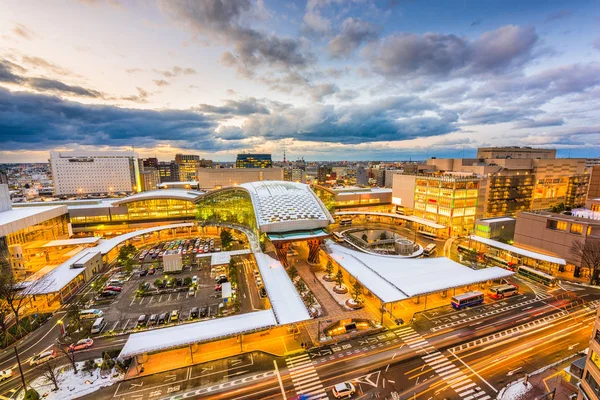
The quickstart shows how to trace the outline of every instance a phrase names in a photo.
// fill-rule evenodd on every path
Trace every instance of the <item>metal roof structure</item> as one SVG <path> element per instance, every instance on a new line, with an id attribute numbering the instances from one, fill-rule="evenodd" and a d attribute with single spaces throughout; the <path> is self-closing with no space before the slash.
<path id="1" fill-rule="evenodd" d="M 172 199 L 183 200 L 192 202 L 194 201 L 204 194 L 204 192 L 190 190 L 176 189 L 160 189 L 162 190 L 157 190 L 141 192 L 130 196 L 113 201 L 112 205 L 117 206 L 136 201 L 159 199 Z"/>
<path id="2" fill-rule="evenodd" d="M 522 256 L 547 262 L 562 265 L 566 265 L 566 261 L 564 259 L 557 257 L 535 252 L 497 241 L 473 235 L 472 234 L 469 238 L 475 241 L 479 242 L 488 246 L 498 248 L 510 252 L 518 254 Z"/>
<path id="3" fill-rule="evenodd" d="M 377 212 L 361 211 L 343 211 L 341 212 L 337 212 L 334 214 L 339 216 L 348 215 L 369 215 L 385 217 L 390 217 L 395 218 L 417 223 L 436 229 L 442 229 L 447 227 L 445 226 L 423 218 L 412 216 L 402 215 L 398 214 Z"/>
<path id="4" fill-rule="evenodd" d="M 2 237 L 29 227 L 63 215 L 67 213 L 67 207 L 63 205 L 54 205 L 52 206 L 26 207 L 14 208 L 0 212 L 0 237 Z"/>
<path id="5" fill-rule="evenodd" d="M 418 296 L 487 281 L 505 278 L 514 275 L 514 272 L 498 267 L 493 267 L 475 270 L 453 261 L 445 257 L 414 259 L 401 259 L 378 255 L 367 254 L 338 245 L 330 240 L 326 240 L 326 246 L 329 254 L 343 268 L 356 279 L 362 283 L 366 288 L 385 303 L 399 301 Z"/>
<path id="6" fill-rule="evenodd" d="M 253 204 L 258 226 L 262 232 L 284 232 L 298 230 L 308 230 L 326 227 L 333 222 L 331 215 L 321 201 L 307 184 L 283 181 L 259 181 L 257 182 L 244 183 L 238 186 L 245 189 L 250 195 Z"/>

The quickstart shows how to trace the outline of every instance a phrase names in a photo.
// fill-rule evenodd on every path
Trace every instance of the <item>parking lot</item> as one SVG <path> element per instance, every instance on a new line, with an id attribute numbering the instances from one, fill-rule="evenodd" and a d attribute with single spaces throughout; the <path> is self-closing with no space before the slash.
<path id="1" fill-rule="evenodd" d="M 215 290 L 216 285 L 215 276 L 228 273 L 226 267 L 211 271 L 211 248 L 210 243 L 199 252 L 194 250 L 207 245 L 194 246 L 198 238 L 191 238 L 188 243 L 184 240 L 162 242 L 138 251 L 134 258 L 139 265 L 131 276 L 111 286 L 117 286 L 122 289 L 108 300 L 91 307 L 103 310 L 106 325 L 102 332 L 129 330 L 138 327 L 138 318 L 142 315 L 146 315 L 146 321 L 139 328 L 162 326 L 213 317 L 219 313 L 219 305 L 223 303 L 221 293 Z M 161 258 L 149 256 L 149 249 L 162 249 L 163 253 L 167 248 L 186 249 L 186 255 L 182 254 L 183 268 L 181 272 L 163 272 Z M 149 322 L 150 316 L 172 313 L 175 309 L 178 315 L 176 321 L 169 321 L 168 316 L 164 324 Z M 220 249 L 220 239 L 213 238 L 213 251 Z M 192 319 L 190 314 L 193 307 L 198 307 L 198 316 Z M 142 250 L 146 250 L 145 255 L 141 258 Z"/>

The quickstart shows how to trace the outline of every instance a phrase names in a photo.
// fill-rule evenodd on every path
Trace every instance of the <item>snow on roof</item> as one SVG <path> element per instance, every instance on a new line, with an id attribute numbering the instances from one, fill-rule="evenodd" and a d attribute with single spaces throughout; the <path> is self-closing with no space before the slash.
<path id="1" fill-rule="evenodd" d="M 336 212 L 335 215 L 370 215 L 388 217 L 396 218 L 405 220 L 417 223 L 436 229 L 442 229 L 447 227 L 444 225 L 438 224 L 429 220 L 423 218 L 412 216 L 402 215 L 391 213 L 372 212 L 364 211 L 345 211 L 341 212 Z"/>
<path id="2" fill-rule="evenodd" d="M 230 260 L 231 260 L 231 256 L 249 254 L 252 252 L 248 249 L 241 250 L 237 250 L 229 251 L 224 252 L 210 253 L 211 259 L 211 266 L 229 264 Z"/>
<path id="3" fill-rule="evenodd" d="M 375 194 L 388 193 L 392 193 L 392 189 L 384 188 L 370 188 L 364 189 L 356 188 L 355 190 L 343 191 L 336 191 L 336 195 L 339 196 L 354 195 L 361 194 Z"/>
<path id="4" fill-rule="evenodd" d="M 86 269 L 82 268 L 71 268 L 72 265 L 91 253 L 99 253 L 106 254 L 119 244 L 136 236 L 161 230 L 182 227 L 191 227 L 194 223 L 182 223 L 180 224 L 174 224 L 158 226 L 130 232 L 107 240 L 101 240 L 97 246 L 85 249 L 67 260 L 39 279 L 36 283 L 31 285 L 31 290 L 30 294 L 40 294 L 55 293 L 61 290 Z"/>
<path id="5" fill-rule="evenodd" d="M 312 191 L 308 185 L 294 182 L 278 181 L 260 181 L 256 182 L 244 183 L 238 186 L 249 192 L 252 200 L 258 224 L 262 232 L 282 232 L 296 230 L 305 230 L 325 227 L 333 221 L 330 214 L 317 196 Z"/>
<path id="6" fill-rule="evenodd" d="M 284 325 L 294 323 L 310 319 L 311 318 L 300 296 L 282 264 L 277 260 L 263 253 L 255 253 L 255 256 L 261 276 L 275 316 L 279 325 Z"/>
<path id="7" fill-rule="evenodd" d="M 57 217 L 67 213 L 67 207 L 62 205 L 56 205 L 54 206 L 26 207 L 20 207 L 0 212 L 0 237 L 6 236 L 10 234 Z"/>
<path id="8" fill-rule="evenodd" d="M 93 244 L 99 241 L 102 237 L 86 237 L 82 238 L 69 239 L 59 240 L 54 240 L 47 243 L 41 247 L 52 247 L 67 246 L 71 246 L 85 244 Z"/>
<path id="9" fill-rule="evenodd" d="M 154 329 L 149 331 L 131 334 L 121 351 L 119 357 L 126 358 L 141 354 L 156 352 L 162 350 L 186 346 L 192 344 L 235 335 L 242 333 L 265 329 L 278 325 L 273 313 L 270 309 L 231 316 L 165 328 Z"/>
<path id="10" fill-rule="evenodd" d="M 160 189 L 162 190 L 145 191 L 114 201 L 113 205 L 117 206 L 136 201 L 155 199 L 176 199 L 180 200 L 193 201 L 203 194 L 203 192 L 180 189 Z"/>
<path id="11" fill-rule="evenodd" d="M 479 222 L 486 222 L 490 223 L 501 222 L 509 222 L 516 221 L 516 219 L 515 218 L 507 217 L 499 217 L 495 218 L 487 218 L 479 220 Z"/>
<path id="12" fill-rule="evenodd" d="M 547 255 L 524 249 L 511 245 L 494 240 L 481 237 L 473 235 L 471 235 L 470 238 L 471 239 L 489 246 L 497 248 L 514 253 L 530 258 L 557 264 L 562 265 L 566 265 L 566 261 L 561 258 Z"/>
<path id="13" fill-rule="evenodd" d="M 330 254 L 341 266 L 384 302 L 398 301 L 417 296 L 486 281 L 509 277 L 515 273 L 498 267 L 493 267 L 477 270 L 464 266 L 445 257 L 414 259 L 400 259 L 377 255 L 367 254 L 338 245 L 329 239 L 326 244 Z"/>

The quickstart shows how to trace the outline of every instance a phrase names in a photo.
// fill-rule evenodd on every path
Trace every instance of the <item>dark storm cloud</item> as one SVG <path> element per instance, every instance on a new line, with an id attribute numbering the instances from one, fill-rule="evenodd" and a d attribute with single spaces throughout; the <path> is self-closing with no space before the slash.
<path id="1" fill-rule="evenodd" d="M 531 60 L 534 47 L 538 41 L 538 36 L 533 27 L 523 27 L 508 25 L 481 35 L 478 39 L 471 41 L 465 38 L 450 34 L 427 33 L 422 35 L 407 33 L 393 34 L 381 40 L 366 47 L 364 53 L 375 71 L 383 75 L 391 77 L 405 76 L 409 77 L 426 76 L 458 76 L 470 74 L 496 73 L 505 72 L 513 68 L 519 67 Z"/>
<path id="2" fill-rule="evenodd" d="M 244 100 L 226 100 L 223 106 L 217 106 L 206 104 L 200 104 L 196 109 L 201 112 L 224 115 L 235 116 L 245 116 L 255 114 L 269 114 L 269 109 L 256 98 L 249 98 Z"/>
<path id="3" fill-rule="evenodd" d="M 45 91 L 54 92 L 85 97 L 98 98 L 102 98 L 102 93 L 94 90 L 88 89 L 78 86 L 72 86 L 56 80 L 43 78 L 27 78 L 27 84 L 31 87 L 39 91 Z"/>
<path id="4" fill-rule="evenodd" d="M 7 60 L 0 59 L 0 82 L 10 83 L 17 84 L 22 82 L 23 78 L 13 72 L 15 68 L 15 64 L 14 64 Z"/>
<path id="5" fill-rule="evenodd" d="M 13 92 L 0 88 L 0 139 L 4 150 L 45 150 L 73 143 L 80 145 L 115 146 L 154 146 L 162 142 L 177 142 L 190 146 L 195 146 L 206 138 L 208 143 L 216 123 L 209 118 L 199 113 L 179 110 L 162 111 L 131 109 L 109 106 L 89 105 L 63 100 L 57 97 L 21 92 Z"/>
<path id="6" fill-rule="evenodd" d="M 181 0 L 161 0 L 159 3 L 162 10 L 171 16 L 179 23 L 184 23 L 195 32 L 208 35 L 233 46 L 233 51 L 226 53 L 225 59 L 236 65 L 247 74 L 251 73 L 249 67 L 263 64 L 288 68 L 307 66 L 310 57 L 303 53 L 300 40 L 288 38 L 283 38 L 247 27 L 243 23 L 243 18 L 249 14 L 252 8 L 252 3 L 248 0 L 207 0 L 203 1 Z"/>
<path id="7" fill-rule="evenodd" d="M 353 18 L 349 18 L 343 21 L 341 32 L 332 39 L 328 44 L 329 52 L 332 57 L 337 58 L 348 56 L 355 50 L 364 43 L 374 40 L 378 37 L 378 29 L 373 25 L 366 21 Z"/>

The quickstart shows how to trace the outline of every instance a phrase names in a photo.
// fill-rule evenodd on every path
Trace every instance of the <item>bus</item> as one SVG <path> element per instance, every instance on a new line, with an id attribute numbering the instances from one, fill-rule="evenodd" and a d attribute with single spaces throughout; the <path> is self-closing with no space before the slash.
<path id="1" fill-rule="evenodd" d="M 554 287 L 558 285 L 558 280 L 553 276 L 537 270 L 533 268 L 525 266 L 519 266 L 517 270 L 518 274 L 537 282 L 538 282 L 550 287 Z"/>
<path id="2" fill-rule="evenodd" d="M 451 303 L 452 307 L 459 310 L 466 307 L 478 305 L 484 303 L 484 294 L 478 291 L 474 291 L 451 297 Z"/>
<path id="3" fill-rule="evenodd" d="M 335 241 L 340 242 L 344 242 L 344 240 L 343 235 L 339 232 L 333 232 L 333 236 L 335 240 Z"/>
<path id="4" fill-rule="evenodd" d="M 81 320 L 82 319 L 96 319 L 103 316 L 104 315 L 102 310 L 94 309 L 85 309 L 87 310 L 82 310 L 79 312 Z"/>
<path id="5" fill-rule="evenodd" d="M 467 246 L 458 244 L 460 245 L 457 246 L 457 251 L 460 253 L 479 253 L 473 248 L 471 248 Z"/>
<path id="6" fill-rule="evenodd" d="M 352 225 L 352 218 L 341 218 L 340 221 L 340 225 L 343 226 Z"/>
<path id="7" fill-rule="evenodd" d="M 106 326 L 106 322 L 104 318 L 102 317 L 100 317 L 95 320 L 91 328 L 91 334 L 96 334 L 101 333 L 105 326 Z"/>
<path id="8" fill-rule="evenodd" d="M 500 266 L 504 268 L 508 269 L 512 271 L 515 264 L 499 257 L 491 255 L 486 253 L 483 256 L 484 259 L 492 263 Z"/>
<path id="9" fill-rule="evenodd" d="M 504 284 L 500 285 L 490 286 L 490 297 L 496 299 L 501 299 L 512 296 L 518 294 L 518 286 L 510 284 Z"/>
<path id="10" fill-rule="evenodd" d="M 436 245 L 432 243 L 426 246 L 423 251 L 423 255 L 427 257 L 428 257 L 431 255 L 432 255 L 436 248 Z"/>
<path id="11" fill-rule="evenodd" d="M 434 239 L 437 239 L 438 237 L 436 233 L 429 232 L 423 231 L 418 231 L 418 232 L 420 235 Z"/>

